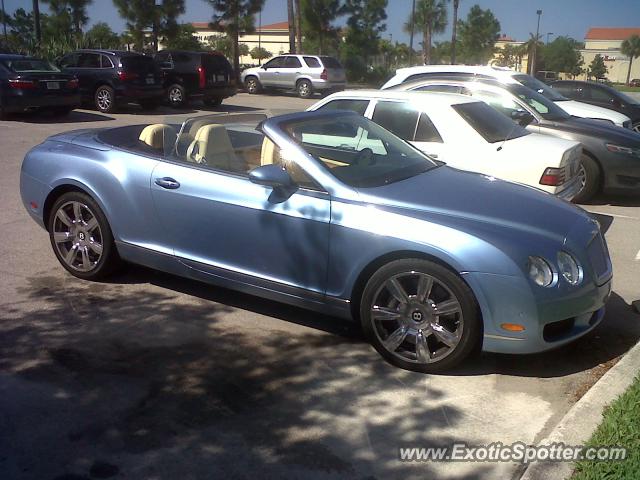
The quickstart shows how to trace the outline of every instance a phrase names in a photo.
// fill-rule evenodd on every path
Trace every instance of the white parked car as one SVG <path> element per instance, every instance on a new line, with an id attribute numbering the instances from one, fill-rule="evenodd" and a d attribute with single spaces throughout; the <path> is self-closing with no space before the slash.
<path id="1" fill-rule="evenodd" d="M 307 110 L 350 110 L 371 119 L 432 157 L 445 162 L 450 166 L 536 187 L 566 199 L 572 199 L 580 189 L 578 173 L 582 148 L 580 143 L 533 133 L 483 102 L 463 95 L 445 93 L 405 92 L 373 90 L 355 90 L 333 94 L 313 105 Z M 377 144 L 375 139 L 359 139 L 360 150 L 368 147 L 374 152 L 383 146 Z M 345 139 L 344 144 L 353 144 L 352 139 Z"/>
<path id="2" fill-rule="evenodd" d="M 630 118 L 623 114 L 612 110 L 569 99 L 565 97 L 539 80 L 527 74 L 502 67 L 455 65 L 425 65 L 398 69 L 393 77 L 382 86 L 383 90 L 405 83 L 436 78 L 448 77 L 468 79 L 472 77 L 497 80 L 502 83 L 518 83 L 536 91 L 555 103 L 569 114 L 578 117 L 601 120 L 613 123 L 618 126 L 631 129 L 632 125 Z"/>

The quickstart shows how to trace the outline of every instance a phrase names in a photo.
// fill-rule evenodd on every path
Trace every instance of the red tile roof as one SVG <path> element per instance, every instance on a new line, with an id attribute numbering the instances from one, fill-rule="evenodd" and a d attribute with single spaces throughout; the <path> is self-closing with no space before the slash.
<path id="1" fill-rule="evenodd" d="M 640 35 L 640 27 L 632 28 L 612 28 L 592 27 L 587 33 L 585 39 L 588 40 L 624 40 L 633 35 Z"/>
<path id="2" fill-rule="evenodd" d="M 260 28 L 256 28 L 256 30 L 263 30 L 261 31 L 270 30 L 278 30 L 287 31 L 289 30 L 289 26 L 288 22 L 284 21 L 285 22 L 281 22 L 265 25 Z M 192 22 L 191 24 L 194 28 L 199 29 L 209 29 L 209 22 Z"/>

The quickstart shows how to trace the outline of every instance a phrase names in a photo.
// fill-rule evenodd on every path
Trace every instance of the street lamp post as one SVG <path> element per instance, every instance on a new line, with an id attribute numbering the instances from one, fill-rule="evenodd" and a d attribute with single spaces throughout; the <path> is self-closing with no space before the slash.
<path id="1" fill-rule="evenodd" d="M 536 13 L 538 17 L 537 22 L 536 35 L 534 39 L 530 71 L 531 75 L 535 76 L 536 71 L 537 51 L 537 45 L 539 38 L 539 29 L 541 16 L 543 12 L 540 8 Z"/>

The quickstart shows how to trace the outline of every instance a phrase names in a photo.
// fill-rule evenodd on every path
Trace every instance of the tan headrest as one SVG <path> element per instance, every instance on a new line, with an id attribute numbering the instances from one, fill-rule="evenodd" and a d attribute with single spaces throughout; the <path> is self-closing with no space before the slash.
<path id="1" fill-rule="evenodd" d="M 273 164 L 275 159 L 274 157 L 276 153 L 276 146 L 269 138 L 265 136 L 263 140 L 261 151 L 261 165 L 266 165 Z"/>
<path id="2" fill-rule="evenodd" d="M 175 144 L 177 135 L 175 131 L 171 126 L 164 124 L 153 124 L 145 127 L 142 131 L 138 139 L 151 147 L 160 150 L 164 149 L 165 145 L 169 146 Z"/>
<path id="3" fill-rule="evenodd" d="M 224 125 L 218 124 L 209 124 L 199 128 L 193 141 L 187 151 L 187 158 L 197 163 L 206 164 L 217 167 L 232 169 L 235 161 L 235 156 L 234 149 Z"/>

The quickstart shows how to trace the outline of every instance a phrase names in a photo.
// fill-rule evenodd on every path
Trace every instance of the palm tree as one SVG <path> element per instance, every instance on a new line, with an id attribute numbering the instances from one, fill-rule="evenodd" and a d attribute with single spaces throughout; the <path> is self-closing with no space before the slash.
<path id="1" fill-rule="evenodd" d="M 300 0 L 294 0 L 295 10 L 295 24 L 296 38 L 297 48 L 296 53 L 303 53 L 302 40 L 302 17 Z"/>
<path id="2" fill-rule="evenodd" d="M 293 0 L 287 0 L 288 23 L 289 37 L 289 53 L 296 53 L 295 38 L 296 29 L 295 28 L 294 7 Z"/>
<path id="3" fill-rule="evenodd" d="M 528 56 L 528 61 L 527 70 L 530 75 L 535 75 L 536 69 L 536 65 L 538 58 L 537 52 L 543 45 L 540 39 L 540 34 L 537 38 L 533 33 L 530 33 L 530 38 L 524 45 L 526 49 Z"/>
<path id="4" fill-rule="evenodd" d="M 419 0 L 416 6 L 415 19 L 410 15 L 409 19 L 404 28 L 407 31 L 411 31 L 411 26 L 415 24 L 415 29 L 422 32 L 423 36 L 422 47 L 423 45 L 423 58 L 424 64 L 430 64 L 431 58 L 432 37 L 434 33 L 441 33 L 445 30 L 447 23 L 447 17 L 446 0 Z"/>
<path id="5" fill-rule="evenodd" d="M 452 28 L 451 51 L 451 63 L 452 65 L 456 63 L 456 43 L 457 27 L 457 23 L 459 4 L 460 0 L 453 0 L 453 15 Z"/>
<path id="6" fill-rule="evenodd" d="M 70 11 L 73 26 L 76 34 L 80 34 L 82 31 L 82 27 L 87 23 L 89 19 L 87 13 L 87 6 L 92 3 L 92 0 L 68 0 L 68 3 Z"/>
<path id="7" fill-rule="evenodd" d="M 621 47 L 621 53 L 629 57 L 629 64 L 626 82 L 628 86 L 630 79 L 633 59 L 640 57 L 640 36 L 636 35 L 632 35 L 632 36 L 622 42 Z"/>

